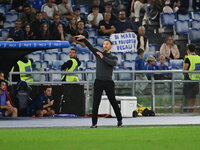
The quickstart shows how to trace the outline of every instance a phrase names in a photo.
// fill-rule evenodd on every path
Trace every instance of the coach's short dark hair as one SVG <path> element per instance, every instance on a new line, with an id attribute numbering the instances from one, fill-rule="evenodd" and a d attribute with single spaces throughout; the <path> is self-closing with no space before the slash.
<path id="1" fill-rule="evenodd" d="M 48 85 L 43 87 L 43 91 L 45 91 L 49 88 L 52 88 L 52 86 Z"/>
<path id="2" fill-rule="evenodd" d="M 196 48 L 194 44 L 189 44 L 187 47 L 187 49 L 191 52 L 195 52 Z"/>
<path id="3" fill-rule="evenodd" d="M 106 41 L 110 42 L 111 45 L 113 45 L 111 40 L 107 39 L 103 40 Z"/>
<path id="4" fill-rule="evenodd" d="M 142 48 L 141 49 L 140 47 L 137 51 L 138 56 L 139 55 L 145 52 L 144 51 Z"/>

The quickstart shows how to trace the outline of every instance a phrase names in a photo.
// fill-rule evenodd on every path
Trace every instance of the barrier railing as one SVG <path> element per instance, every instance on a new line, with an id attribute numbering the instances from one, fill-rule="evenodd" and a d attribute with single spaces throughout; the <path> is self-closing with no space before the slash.
<path id="1" fill-rule="evenodd" d="M 125 73 L 131 74 L 131 80 L 118 80 L 114 79 L 115 83 L 131 83 L 132 85 L 132 95 L 135 95 L 135 88 L 134 88 L 136 83 L 151 83 L 151 94 L 152 98 L 151 100 L 152 106 L 151 106 L 154 112 L 156 108 L 165 109 L 167 108 L 172 109 L 172 113 L 175 113 L 175 108 L 177 108 L 177 106 L 175 106 L 175 83 L 193 83 L 191 82 L 199 83 L 199 88 L 200 89 L 200 83 L 200 79 L 198 80 L 189 80 L 175 79 L 175 74 L 179 73 L 180 74 L 189 73 L 193 73 L 200 74 L 200 71 L 192 71 L 172 70 L 165 70 L 149 71 L 151 70 L 143 71 L 134 71 L 129 70 L 125 71 L 114 71 L 114 74 L 127 74 Z M 81 84 L 85 86 L 86 90 L 86 105 L 85 103 L 86 108 L 85 112 L 88 113 L 89 109 L 89 100 L 90 96 L 89 91 L 89 87 L 93 82 L 93 80 L 89 80 L 88 76 L 91 74 L 95 74 L 97 72 L 93 71 L 78 71 L 74 72 L 56 71 L 52 71 L 46 72 L 42 71 L 39 71 L 35 72 L 31 72 L 31 74 L 48 75 L 50 76 L 49 81 L 45 81 L 41 80 L 38 82 L 30 82 L 30 84 L 35 85 L 43 85 L 41 84 L 48 85 L 53 85 L 72 84 Z M 156 102 L 155 95 L 155 84 L 157 83 L 171 83 L 172 85 L 171 89 L 172 93 L 171 92 L 172 97 L 171 106 L 162 106 L 156 107 L 155 102 Z M 82 81 L 76 82 L 72 82 L 54 81 L 53 78 L 53 74 L 60 74 L 64 75 L 71 74 L 75 74 L 83 74 L 86 78 Z M 171 74 L 171 80 L 155 80 L 154 75 L 157 74 L 165 74 L 167 73 Z M 151 73 L 151 80 L 135 80 L 136 73 L 137 74 L 145 74 L 147 73 Z M 17 84 L 17 82 L 13 82 L 12 79 L 12 75 L 26 74 L 30 74 L 30 72 L 10 72 L 9 75 L 9 83 L 10 85 Z M 200 106 L 186 106 L 181 109 L 195 108 L 200 108 Z M 200 103 L 200 96 L 199 96 L 199 101 Z M 200 90 L 199 91 L 199 95 L 200 95 Z"/>

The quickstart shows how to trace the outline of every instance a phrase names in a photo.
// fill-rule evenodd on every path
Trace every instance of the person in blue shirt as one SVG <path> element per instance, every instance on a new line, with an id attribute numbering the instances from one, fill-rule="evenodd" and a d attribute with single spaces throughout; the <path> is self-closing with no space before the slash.
<path id="1" fill-rule="evenodd" d="M 159 70 L 159 67 L 156 65 L 155 64 L 156 60 L 155 57 L 150 55 L 147 59 L 147 64 L 145 66 L 145 70 Z M 148 80 L 151 80 L 151 73 L 147 73 L 146 75 L 147 75 Z"/>
<path id="2" fill-rule="evenodd" d="M 135 61 L 135 70 L 145 70 L 145 66 L 144 63 L 145 65 L 144 54 L 144 50 L 140 48 L 137 50 L 137 54 L 138 54 Z M 138 94 L 143 94 L 143 92 L 147 86 L 149 84 L 147 83 L 136 83 L 136 92 L 140 93 Z M 136 74 L 136 80 L 148 80 L 145 74 Z"/>
<path id="3" fill-rule="evenodd" d="M 166 60 L 165 56 L 163 55 L 162 54 L 159 58 L 160 63 L 159 70 L 169 70 L 168 66 L 165 64 Z M 162 79 L 160 80 L 165 79 L 170 79 L 170 77 L 169 73 L 161 73 L 163 74 L 159 74 L 157 79 Z"/>
<path id="4" fill-rule="evenodd" d="M 7 116 L 5 117 L 9 116 L 13 117 L 17 117 L 18 112 L 17 109 L 18 108 L 13 107 L 8 99 L 7 95 L 6 94 L 6 84 L 5 80 L 0 79 L 0 109 L 2 113 L 2 116 Z"/>
<path id="5" fill-rule="evenodd" d="M 45 90 L 40 94 L 38 95 L 35 101 L 36 103 L 36 108 L 35 106 L 36 112 L 36 116 L 40 117 L 47 116 L 51 116 L 55 114 L 55 112 L 51 107 L 54 103 L 54 101 L 52 95 L 52 88 L 51 86 L 47 86 L 43 89 Z"/>
<path id="6" fill-rule="evenodd" d="M 15 23 L 15 27 L 11 28 L 7 37 L 7 40 L 11 40 L 11 39 L 15 41 L 23 41 L 24 39 L 24 32 L 21 27 L 22 25 L 22 21 L 19 19 L 17 19 Z"/>

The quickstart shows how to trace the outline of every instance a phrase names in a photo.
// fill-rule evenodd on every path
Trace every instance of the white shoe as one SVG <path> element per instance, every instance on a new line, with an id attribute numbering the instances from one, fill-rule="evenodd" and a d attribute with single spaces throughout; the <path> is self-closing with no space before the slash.
<path id="1" fill-rule="evenodd" d="M 142 26 L 143 26 L 147 25 L 147 21 L 145 20 L 142 21 Z"/>

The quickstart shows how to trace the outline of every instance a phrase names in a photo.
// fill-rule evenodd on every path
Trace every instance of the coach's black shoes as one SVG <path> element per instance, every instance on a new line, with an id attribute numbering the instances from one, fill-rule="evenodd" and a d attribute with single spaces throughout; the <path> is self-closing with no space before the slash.
<path id="1" fill-rule="evenodd" d="M 118 127 L 122 127 L 122 123 L 123 125 L 122 121 L 118 121 L 117 126 Z"/>
<path id="2" fill-rule="evenodd" d="M 97 124 L 93 125 L 89 128 L 97 128 Z"/>

